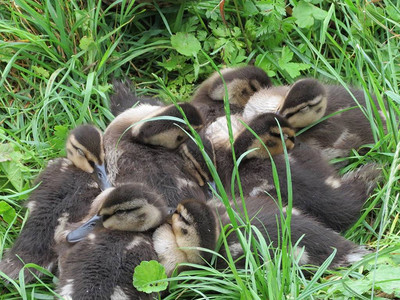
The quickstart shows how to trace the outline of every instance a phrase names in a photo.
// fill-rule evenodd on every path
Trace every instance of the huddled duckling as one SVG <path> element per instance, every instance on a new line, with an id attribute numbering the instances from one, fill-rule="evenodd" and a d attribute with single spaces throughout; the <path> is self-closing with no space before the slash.
<path id="1" fill-rule="evenodd" d="M 133 108 L 126 110 L 115 118 L 107 128 L 104 135 L 104 141 L 109 179 L 113 184 L 118 185 L 133 181 L 140 181 L 146 183 L 168 199 L 169 205 L 175 206 L 183 199 L 187 197 L 207 198 L 206 187 L 200 185 L 193 173 L 189 174 L 185 170 L 186 164 L 179 151 L 179 146 L 188 139 L 186 124 L 177 122 L 176 118 L 182 119 L 181 109 L 185 114 L 188 121 L 194 128 L 200 128 L 203 122 L 198 110 L 192 105 L 188 103 L 182 103 L 177 107 L 173 105 L 163 107 L 145 104 L 141 104 Z M 116 93 L 110 97 L 111 101 L 117 101 L 121 97 L 117 86 Z M 152 118 L 158 118 L 157 120 L 145 121 Z"/>
<path id="2" fill-rule="evenodd" d="M 169 211 L 164 198 L 143 183 L 127 183 L 114 188 L 110 188 L 103 192 L 94 200 L 91 208 L 85 219 L 86 223 L 69 224 L 64 221 L 57 229 L 56 240 L 58 244 L 57 248 L 60 258 L 58 291 L 61 296 L 76 299 L 151 299 L 155 295 L 150 295 L 137 291 L 132 284 L 132 276 L 135 268 L 142 261 L 157 260 L 157 256 L 153 248 L 151 236 L 148 232 L 152 230 L 164 222 Z"/>
<path id="3" fill-rule="evenodd" d="M 283 152 L 283 144 L 281 140 L 280 130 L 286 147 L 289 151 L 288 156 L 293 196 L 293 206 L 333 229 L 339 231 L 347 230 L 357 219 L 364 203 L 380 172 L 375 165 L 367 165 L 353 172 L 342 178 L 338 176 L 336 171 L 324 158 L 319 151 L 304 144 L 294 145 L 294 131 L 284 118 L 275 114 L 267 113 L 258 116 L 249 122 L 249 126 L 259 136 L 259 140 L 248 130 L 243 128 L 234 133 L 235 140 L 233 144 L 237 158 L 246 153 L 238 167 L 243 194 L 247 197 L 260 197 L 270 195 L 278 200 L 278 194 L 273 175 L 273 166 L 269 154 L 271 154 L 277 169 L 279 188 L 283 203 L 287 203 L 289 197 L 285 156 Z M 234 165 L 227 130 L 219 130 L 220 136 L 204 135 L 212 142 L 215 138 L 218 142 L 214 150 L 217 170 L 225 189 L 230 192 Z M 239 195 L 238 185 L 235 185 L 235 194 Z M 261 144 L 260 140 L 265 144 L 266 148 Z M 209 132 L 206 127 L 205 132 Z"/>
<path id="4" fill-rule="evenodd" d="M 253 66 L 245 66 L 245 67 L 221 69 L 221 73 L 225 82 L 229 97 L 230 108 L 233 114 L 241 112 L 249 99 L 253 94 L 260 90 L 271 86 L 271 81 L 267 74 L 260 68 Z M 223 101 L 225 94 L 225 86 L 218 72 L 215 72 L 199 86 L 192 99 L 191 103 L 197 107 L 201 113 L 204 119 L 206 124 L 225 114 Z"/>
<path id="5" fill-rule="evenodd" d="M 367 117 L 359 107 L 356 107 L 347 111 L 332 116 L 309 129 L 298 136 L 299 141 L 304 142 L 314 147 L 321 149 L 325 157 L 329 159 L 349 156 L 351 149 L 358 149 L 363 145 L 375 143 L 371 129 L 371 124 Z M 307 126 L 320 119 L 320 114 L 317 113 L 318 106 L 312 105 L 309 100 L 305 99 L 303 106 L 296 105 L 296 93 L 304 93 L 304 90 L 309 89 L 310 83 L 297 87 L 295 92 L 283 102 L 280 112 L 283 116 L 289 116 L 289 122 L 295 127 L 299 129 Z M 327 116 L 333 113 L 356 106 L 358 106 L 351 95 L 352 93 L 362 107 L 366 108 L 366 104 L 369 100 L 365 96 L 364 91 L 356 89 L 350 89 L 351 94 L 342 86 L 320 85 L 321 91 L 325 88 L 326 100 L 326 108 L 323 116 Z M 372 96 L 374 102 L 376 103 L 376 97 Z M 303 122 L 297 121 L 303 119 Z"/>
<path id="6" fill-rule="evenodd" d="M 62 214 L 66 214 L 69 222 L 76 222 L 82 219 L 87 212 L 93 199 L 104 189 L 110 186 L 105 173 L 102 134 L 96 127 L 89 125 L 81 125 L 70 132 L 66 144 L 67 158 L 59 158 L 49 162 L 47 167 L 36 180 L 36 184 L 40 184 L 32 193 L 29 198 L 27 204 L 29 211 L 29 216 L 20 234 L 12 247 L 6 254 L 0 263 L 0 270 L 13 279 L 18 278 L 19 270 L 27 263 L 33 263 L 51 270 L 57 261 L 57 255 L 53 249 L 55 229 Z M 40 275 L 38 271 L 30 270 L 25 270 L 25 281 L 30 281 L 34 277 L 30 272 Z"/>
<path id="7" fill-rule="evenodd" d="M 220 232 L 220 228 L 230 224 L 230 220 L 223 204 L 212 201 L 205 202 L 189 199 L 180 203 L 172 217 L 170 223 L 161 226 L 153 233 L 153 242 L 160 261 L 166 269 L 167 274 L 171 275 L 178 263 L 190 263 L 203 264 L 210 263 L 211 253 L 202 249 L 216 250 L 217 242 Z M 318 222 L 294 209 L 292 210 L 290 230 L 292 246 L 299 242 L 293 249 L 293 254 L 299 265 L 320 265 L 336 250 L 336 254 L 329 268 L 350 264 L 359 260 L 368 252 L 364 249 L 347 240 L 334 231 L 323 226 Z M 281 213 L 273 200 L 255 197 L 247 197 L 245 201 L 249 218 L 254 226 L 261 232 L 266 240 L 267 244 L 272 243 L 270 255 L 275 254 L 272 250 L 282 243 Z M 231 232 L 227 237 L 228 246 L 233 259 L 239 268 L 245 266 L 244 252 L 235 232 Z M 218 259 L 217 267 L 226 267 L 225 260 Z M 224 246 L 219 251 L 223 257 L 227 258 Z M 266 253 L 258 253 L 261 259 L 266 257 Z M 239 208 L 237 212 L 243 215 L 243 209 Z M 240 230 L 244 232 L 243 226 Z M 221 218 L 221 225 L 218 219 Z"/>
<path id="8" fill-rule="evenodd" d="M 96 198 L 88 215 L 92 217 L 79 226 L 79 228 L 70 232 L 67 237 L 67 242 L 77 242 L 86 236 L 99 224 L 106 229 L 113 230 L 144 232 L 156 228 L 166 220 L 167 216 L 173 209 L 167 206 L 167 200 L 161 195 L 153 191 L 149 187 L 142 183 L 136 182 L 121 184 L 117 187 L 110 188 L 105 191 Z"/>
<path id="9" fill-rule="evenodd" d="M 299 130 L 312 124 L 318 121 L 325 116 L 338 113 L 320 122 L 299 135 L 297 141 L 306 143 L 321 150 L 324 156 L 329 160 L 334 158 L 345 157 L 350 154 L 351 149 L 357 149 L 366 144 L 374 143 L 370 122 L 361 109 L 357 107 L 343 112 L 339 112 L 357 105 L 352 96 L 359 102 L 361 106 L 366 107 L 366 102 L 369 101 L 365 96 L 363 90 L 351 89 L 349 93 L 343 86 L 324 85 L 315 79 L 300 79 L 290 86 L 273 87 L 261 90 L 255 94 L 248 101 L 243 113 L 243 118 L 249 120 L 259 113 L 268 112 L 276 112 L 285 117 L 293 128 Z M 375 97 L 372 96 L 375 102 Z"/>

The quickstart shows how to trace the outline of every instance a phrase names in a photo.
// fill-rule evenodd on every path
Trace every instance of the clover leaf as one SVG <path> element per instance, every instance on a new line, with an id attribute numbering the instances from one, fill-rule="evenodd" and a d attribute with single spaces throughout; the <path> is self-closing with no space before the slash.
<path id="1" fill-rule="evenodd" d="M 135 268 L 133 276 L 133 286 L 139 291 L 147 293 L 159 292 L 165 290 L 169 283 L 165 281 L 161 282 L 154 282 L 168 278 L 165 272 L 165 268 L 158 262 L 154 260 L 149 261 L 143 261 Z"/>

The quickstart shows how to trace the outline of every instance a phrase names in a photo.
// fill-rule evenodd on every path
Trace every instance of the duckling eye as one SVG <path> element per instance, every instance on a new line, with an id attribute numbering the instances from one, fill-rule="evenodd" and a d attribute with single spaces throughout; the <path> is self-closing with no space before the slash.
<path id="1" fill-rule="evenodd" d="M 183 235 L 186 235 L 188 232 L 188 230 L 183 228 L 181 228 L 181 231 Z"/>
<path id="2" fill-rule="evenodd" d="M 79 148 L 77 148 L 77 150 L 78 154 L 84 157 L 85 157 L 85 153 L 83 152 L 84 151 Z"/>
<path id="3" fill-rule="evenodd" d="M 183 136 L 179 135 L 178 135 L 176 139 L 176 141 L 180 142 L 181 141 L 183 140 Z"/>
<path id="4" fill-rule="evenodd" d="M 114 214 L 120 215 L 128 213 L 131 213 L 140 209 L 142 207 L 138 206 L 137 207 L 133 207 L 128 209 L 119 209 L 114 212 Z"/>
<path id="5" fill-rule="evenodd" d="M 113 213 L 119 215 L 126 213 L 125 212 L 127 211 L 123 210 L 117 210 Z"/>
<path id="6" fill-rule="evenodd" d="M 276 143 L 270 140 L 269 139 L 266 143 L 267 148 L 268 147 L 272 147 L 276 146 Z"/>
<path id="7" fill-rule="evenodd" d="M 309 106 L 305 106 L 305 107 L 299 110 L 300 112 L 304 113 L 308 111 L 310 109 Z"/>

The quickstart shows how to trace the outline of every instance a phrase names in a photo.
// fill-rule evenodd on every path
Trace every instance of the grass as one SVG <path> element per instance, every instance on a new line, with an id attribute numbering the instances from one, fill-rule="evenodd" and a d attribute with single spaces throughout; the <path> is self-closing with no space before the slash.
<path id="1" fill-rule="evenodd" d="M 383 181 L 367 201 L 360 220 L 344 235 L 354 242 L 370 246 L 375 252 L 362 262 L 351 267 L 324 273 L 324 265 L 312 279 L 304 278 L 290 255 L 290 249 L 284 249 L 263 264 L 249 258 L 248 269 L 220 271 L 207 267 L 184 273 L 171 280 L 169 300 L 180 296 L 185 298 L 280 299 L 384 298 L 393 293 L 399 298 L 400 262 L 398 256 L 400 245 L 399 204 L 399 144 L 400 20 L 400 4 L 395 1 L 325 1 L 314 6 L 303 1 L 291 1 L 286 8 L 284 1 L 257 2 L 236 0 L 222 3 L 226 25 L 222 19 L 218 0 L 196 3 L 188 1 L 171 2 L 165 6 L 120 0 L 109 6 L 100 1 L 58 0 L 46 1 L 26 0 L 0 1 L 0 160 L 0 253 L 11 247 L 28 216 L 23 204 L 34 187 L 31 182 L 50 159 L 64 154 L 63 144 L 68 130 L 82 123 L 90 122 L 104 129 L 112 118 L 107 106 L 112 78 L 131 78 L 135 83 L 138 94 L 159 96 L 167 102 L 173 97 L 179 100 L 188 100 L 195 86 L 216 68 L 253 62 L 266 70 L 276 85 L 291 83 L 300 76 L 314 77 L 323 81 L 364 88 L 367 97 L 372 91 L 377 97 L 377 101 L 386 118 L 386 124 L 376 123 L 376 109 L 371 101 L 365 112 L 370 121 L 376 144 L 365 156 L 352 153 L 352 163 L 341 172 L 346 172 L 366 162 L 373 161 L 383 165 Z M 53 299 L 56 278 L 47 276 L 29 285 L 20 280 L 7 286 L 0 283 L 2 299 Z M 242 236 L 242 244 L 250 250 L 255 247 L 267 253 L 268 246 L 262 239 L 254 238 L 260 233 L 247 226 Z M 192 36 L 200 43 L 200 49 L 193 48 L 190 54 L 182 52 L 185 45 L 172 45 L 171 36 L 179 32 Z"/>

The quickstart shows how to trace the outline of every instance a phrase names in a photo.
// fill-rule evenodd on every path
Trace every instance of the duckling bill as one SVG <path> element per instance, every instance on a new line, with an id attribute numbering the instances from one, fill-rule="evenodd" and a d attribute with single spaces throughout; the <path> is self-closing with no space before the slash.
<path id="1" fill-rule="evenodd" d="M 82 170 L 90 174 L 93 174 L 93 177 L 99 184 L 102 191 L 112 186 L 108 180 L 105 165 L 103 142 L 102 133 L 96 127 L 89 125 L 82 125 L 71 131 L 66 143 L 67 157 L 77 166 Z"/>

